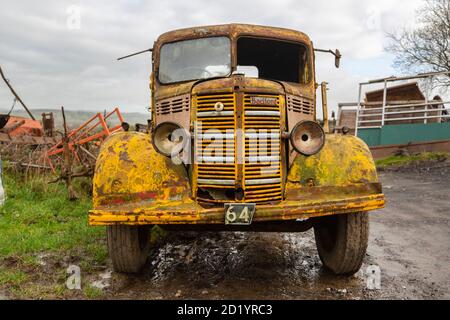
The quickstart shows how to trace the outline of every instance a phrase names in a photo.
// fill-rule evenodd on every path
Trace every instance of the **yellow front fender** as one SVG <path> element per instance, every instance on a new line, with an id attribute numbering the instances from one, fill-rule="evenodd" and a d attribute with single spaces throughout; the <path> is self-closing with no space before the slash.
<path id="1" fill-rule="evenodd" d="M 120 132 L 113 135 L 103 143 L 97 160 L 93 182 L 93 201 L 94 209 L 103 206 L 125 205 L 144 200 L 149 203 L 159 203 L 189 200 L 190 186 L 187 172 L 183 165 L 176 165 L 168 158 L 156 152 L 151 142 L 150 135 L 136 132 Z"/>
<path id="2" fill-rule="evenodd" d="M 94 183 L 94 209 L 89 212 L 89 224 L 94 225 L 126 224 L 131 225 L 154 224 L 160 225 L 175 224 L 223 224 L 225 220 L 223 206 L 205 208 L 190 197 L 190 187 L 187 173 L 184 167 L 173 164 L 171 160 L 159 154 L 154 150 L 148 134 L 123 132 L 115 134 L 104 143 L 97 161 Z M 291 167 L 286 188 L 285 199 L 279 203 L 258 205 L 253 220 L 259 222 L 305 219 L 314 217 L 374 210 L 384 207 L 384 199 L 370 152 L 365 144 L 357 138 L 350 136 L 330 135 L 320 153 L 310 157 L 298 156 Z"/>
<path id="3" fill-rule="evenodd" d="M 300 185 L 305 186 L 342 186 L 358 184 L 378 183 L 378 178 L 375 165 L 369 149 L 365 143 L 357 137 L 349 135 L 343 135 L 332 134 L 327 135 L 325 144 L 321 151 L 317 154 L 309 157 L 301 155 L 297 156 L 289 171 L 287 181 L 287 189 Z"/>

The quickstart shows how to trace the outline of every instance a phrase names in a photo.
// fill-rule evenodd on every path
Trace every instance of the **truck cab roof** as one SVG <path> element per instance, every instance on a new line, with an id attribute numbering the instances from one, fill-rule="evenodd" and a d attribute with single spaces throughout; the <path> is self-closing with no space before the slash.
<path id="1" fill-rule="evenodd" d="M 236 38 L 240 36 L 250 36 L 270 38 L 297 42 L 301 42 L 308 45 L 312 44 L 310 38 L 304 33 L 296 30 L 274 27 L 256 25 L 231 23 L 233 24 L 214 25 L 186 28 L 170 31 L 160 35 L 156 42 L 156 47 L 164 43 L 177 41 L 181 40 L 215 36 L 228 36 L 232 38 Z"/>

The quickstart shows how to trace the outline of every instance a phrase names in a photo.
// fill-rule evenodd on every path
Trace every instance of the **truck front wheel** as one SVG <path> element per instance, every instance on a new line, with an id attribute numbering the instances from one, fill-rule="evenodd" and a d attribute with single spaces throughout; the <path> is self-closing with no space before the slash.
<path id="1" fill-rule="evenodd" d="M 324 266 L 339 275 L 352 275 L 360 269 L 367 249 L 369 230 L 369 220 L 367 211 L 357 213 L 341 214 L 319 218 L 314 225 L 314 231 L 318 253 Z"/>
<path id="2" fill-rule="evenodd" d="M 146 262 L 149 251 L 150 243 L 149 238 L 150 230 L 150 226 L 137 226 L 117 225 L 107 226 L 107 240 L 109 255 L 112 261 L 113 269 L 118 272 L 129 273 L 136 273 L 140 271 Z"/>

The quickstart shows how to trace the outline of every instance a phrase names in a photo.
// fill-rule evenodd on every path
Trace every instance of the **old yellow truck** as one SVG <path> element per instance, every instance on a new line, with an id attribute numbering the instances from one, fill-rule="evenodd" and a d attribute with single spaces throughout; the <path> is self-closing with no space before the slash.
<path id="1" fill-rule="evenodd" d="M 149 229 L 156 224 L 165 230 L 299 232 L 314 228 L 318 252 L 323 265 L 337 274 L 352 274 L 360 269 L 367 248 L 369 227 L 368 211 L 383 208 L 385 200 L 370 151 L 364 142 L 351 135 L 329 133 L 317 123 L 316 108 L 315 52 L 327 50 L 315 49 L 309 37 L 301 32 L 279 28 L 239 24 L 231 24 L 175 30 L 161 35 L 152 47 L 151 102 L 151 133 L 125 131 L 114 134 L 103 144 L 96 164 L 93 193 L 93 208 L 88 215 L 91 226 L 107 225 L 107 242 L 114 269 L 120 272 L 138 272 L 146 262 L 149 248 Z M 336 67 L 341 55 L 336 50 Z"/>

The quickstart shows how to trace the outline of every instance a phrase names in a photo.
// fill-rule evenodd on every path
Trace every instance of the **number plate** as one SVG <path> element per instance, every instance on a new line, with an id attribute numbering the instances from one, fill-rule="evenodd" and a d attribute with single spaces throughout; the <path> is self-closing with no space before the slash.
<path id="1" fill-rule="evenodd" d="M 224 208 L 225 210 L 225 225 L 251 225 L 253 217 L 256 208 L 256 204 L 239 204 L 227 203 Z"/>

